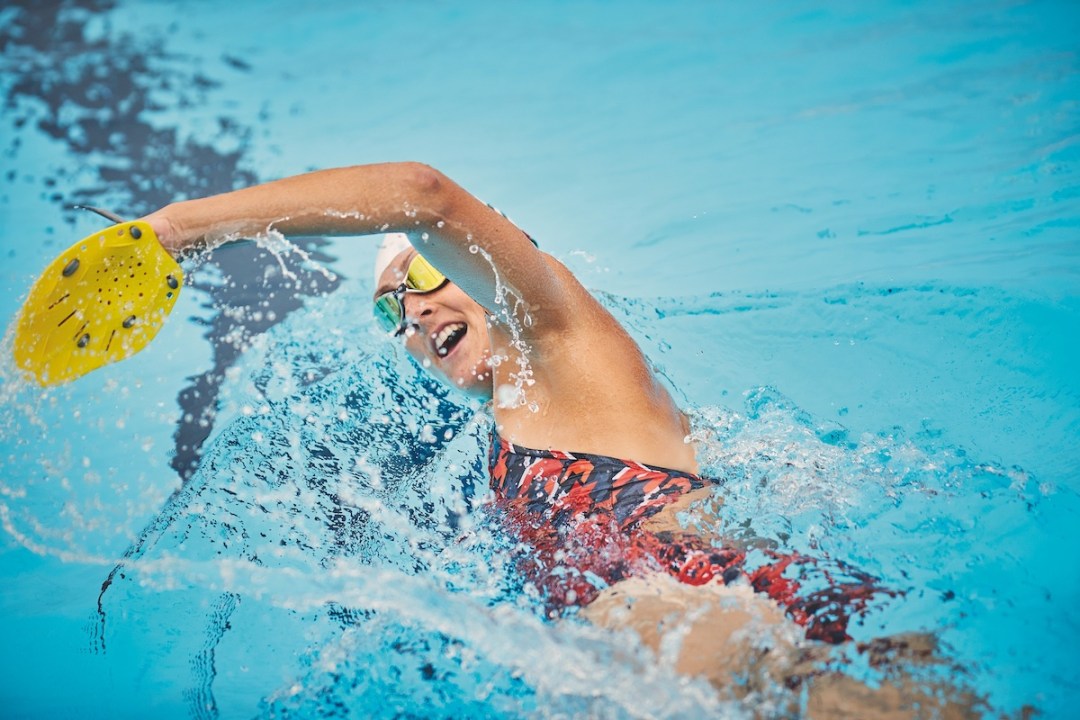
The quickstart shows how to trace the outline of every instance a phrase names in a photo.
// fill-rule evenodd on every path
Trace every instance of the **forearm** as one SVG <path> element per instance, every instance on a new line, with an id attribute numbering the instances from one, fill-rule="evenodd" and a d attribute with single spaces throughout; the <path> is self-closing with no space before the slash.
<path id="1" fill-rule="evenodd" d="M 229 240 L 259 237 L 275 230 L 287 236 L 363 235 L 403 231 L 435 266 L 475 300 L 491 310 L 499 304 L 498 287 L 507 286 L 533 306 L 544 307 L 549 314 L 563 307 L 564 285 L 522 231 L 441 173 L 423 164 L 407 162 L 321 170 L 207 198 L 177 202 L 142 218 L 151 224 L 163 246 L 174 255 L 201 245 L 215 246 Z"/>
<path id="2" fill-rule="evenodd" d="M 231 239 L 256 237 L 275 230 L 289 236 L 359 235 L 395 231 L 412 232 L 436 224 L 443 211 L 444 181 L 436 171 L 416 163 L 392 163 L 323 170 L 287 178 L 211 197 L 173 203 L 145 217 L 154 229 L 164 247 L 174 254 L 202 245 L 215 245 Z"/>

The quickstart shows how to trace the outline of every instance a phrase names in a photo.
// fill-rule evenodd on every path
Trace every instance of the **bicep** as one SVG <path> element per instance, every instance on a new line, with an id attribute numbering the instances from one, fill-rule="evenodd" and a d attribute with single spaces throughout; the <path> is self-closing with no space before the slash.
<path id="1" fill-rule="evenodd" d="M 414 247 L 473 299 L 495 315 L 501 315 L 505 308 L 528 312 L 533 320 L 548 325 L 561 324 L 565 310 L 566 273 L 533 243 L 529 236 L 500 213 L 473 196 L 444 176 L 439 174 L 427 184 L 437 187 L 437 201 L 432 204 L 433 213 L 407 232 Z"/>

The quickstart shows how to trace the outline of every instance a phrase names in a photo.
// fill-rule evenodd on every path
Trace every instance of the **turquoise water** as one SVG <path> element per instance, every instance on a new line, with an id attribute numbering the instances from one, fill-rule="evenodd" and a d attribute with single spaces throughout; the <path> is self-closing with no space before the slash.
<path id="1" fill-rule="evenodd" d="M 325 166 L 402 159 L 425 160 L 505 211 L 578 274 L 630 329 L 693 417 L 707 468 L 725 481 L 726 506 L 710 520 L 723 533 L 757 532 L 790 547 L 844 558 L 907 593 L 873 610 L 853 632 L 858 640 L 910 629 L 937 633 L 969 682 L 1003 712 L 1034 704 L 1049 717 L 1070 717 L 1079 629 L 1070 614 L 1080 596 L 1076 561 L 1080 447 L 1080 240 L 1078 12 L 1069 2 L 744 6 L 735 3 L 327 4 L 298 13 L 291 3 L 130 3 L 105 1 L 0 9 L 3 163 L 0 167 L 0 316 L 12 319 L 35 276 L 58 251 L 101 224 L 65 208 L 81 200 L 133 216 L 166 202 Z M 191 280 L 162 335 L 140 356 L 44 394 L 4 374 L 0 395 L 0 493 L 4 706 L 9 717 L 396 717 L 742 717 L 755 707 L 727 700 L 646 657 L 632 639 L 572 623 L 547 624 L 518 589 L 505 545 L 484 510 L 486 424 L 466 402 L 431 385 L 372 329 L 368 309 L 373 241 L 353 239 L 306 243 L 315 264 L 239 246 L 185 268 Z"/>

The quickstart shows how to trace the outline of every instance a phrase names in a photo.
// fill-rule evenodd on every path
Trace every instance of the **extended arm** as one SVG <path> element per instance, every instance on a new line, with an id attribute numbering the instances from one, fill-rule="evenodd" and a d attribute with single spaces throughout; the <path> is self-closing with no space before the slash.
<path id="1" fill-rule="evenodd" d="M 192 247 L 257 236 L 275 230 L 287 236 L 361 235 L 402 231 L 430 261 L 481 305 L 494 310 L 497 283 L 508 285 L 551 323 L 562 321 L 562 280 L 521 230 L 438 171 L 419 163 L 388 163 L 317 171 L 207 198 L 174 203 L 143 218 L 153 226 L 165 248 L 175 254 Z"/>

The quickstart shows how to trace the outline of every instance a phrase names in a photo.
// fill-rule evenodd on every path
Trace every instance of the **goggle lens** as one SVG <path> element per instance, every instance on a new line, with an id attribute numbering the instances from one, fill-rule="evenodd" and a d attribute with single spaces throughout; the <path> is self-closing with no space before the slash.
<path id="1" fill-rule="evenodd" d="M 396 292 L 390 292 L 380 296 L 375 300 L 374 309 L 374 315 L 380 326 L 387 332 L 392 332 L 399 329 L 403 315 L 402 304 L 398 298 Z"/>
<path id="2" fill-rule="evenodd" d="M 406 292 L 426 293 L 435 291 L 447 282 L 447 278 L 418 253 L 410 262 L 404 279 L 398 289 L 381 294 L 374 300 L 374 317 L 385 331 L 399 334 L 404 331 L 405 321 L 403 298 Z"/>

